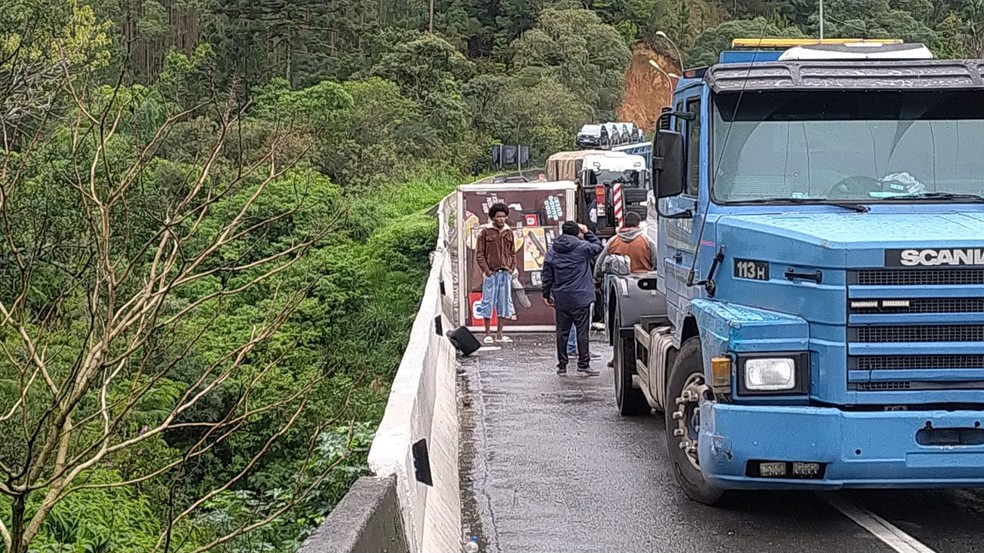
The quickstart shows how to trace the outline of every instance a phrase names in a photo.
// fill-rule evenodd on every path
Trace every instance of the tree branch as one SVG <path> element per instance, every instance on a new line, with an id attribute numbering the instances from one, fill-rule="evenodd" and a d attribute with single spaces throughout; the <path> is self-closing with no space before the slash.
<path id="1" fill-rule="evenodd" d="M 280 429 L 267 439 L 263 446 L 250 460 L 243 469 L 221 486 L 211 491 L 195 501 L 183 511 L 169 521 L 168 526 L 171 526 L 187 516 L 203 504 L 228 489 L 244 477 L 257 463 L 266 453 L 272 445 L 290 429 L 301 413 L 307 402 L 305 398 L 301 403 L 287 422 Z M 162 535 L 154 549 L 155 552 L 159 549 L 163 542 L 164 536 Z"/>

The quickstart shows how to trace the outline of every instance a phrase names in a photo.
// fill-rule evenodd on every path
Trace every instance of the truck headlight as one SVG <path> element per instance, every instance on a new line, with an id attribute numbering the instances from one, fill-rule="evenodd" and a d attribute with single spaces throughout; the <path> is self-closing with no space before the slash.
<path id="1" fill-rule="evenodd" d="M 805 353 L 777 353 L 766 354 L 738 355 L 738 360 L 741 378 L 739 384 L 739 394 L 753 395 L 760 394 L 788 394 L 795 393 L 804 394 L 808 392 L 809 380 L 809 355 Z"/>
<path id="2" fill-rule="evenodd" d="M 746 386 L 749 390 L 762 391 L 789 390 L 795 388 L 796 382 L 795 361 L 791 358 L 763 358 L 759 359 L 750 359 L 745 362 L 744 373 Z"/>

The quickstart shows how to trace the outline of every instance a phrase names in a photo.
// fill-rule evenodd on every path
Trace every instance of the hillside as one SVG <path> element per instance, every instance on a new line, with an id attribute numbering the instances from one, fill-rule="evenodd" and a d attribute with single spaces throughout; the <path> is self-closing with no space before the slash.
<path id="1" fill-rule="evenodd" d="M 680 74 L 680 68 L 676 61 L 655 51 L 644 44 L 639 42 L 633 49 L 632 61 L 626 73 L 624 98 L 617 110 L 618 121 L 632 122 L 649 133 L 654 130 L 661 108 L 669 103 L 676 80 L 671 78 L 652 67 L 648 61 L 655 60 L 666 73 Z"/>

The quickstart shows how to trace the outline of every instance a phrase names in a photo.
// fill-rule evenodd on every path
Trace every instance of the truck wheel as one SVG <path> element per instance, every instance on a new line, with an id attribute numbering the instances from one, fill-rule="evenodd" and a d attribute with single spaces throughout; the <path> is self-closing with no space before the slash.
<path id="1" fill-rule="evenodd" d="M 620 315 L 616 313 L 614 319 L 615 323 L 612 331 L 614 335 L 614 379 L 617 410 L 621 416 L 636 416 L 650 414 L 652 409 L 641 390 L 632 387 L 632 372 L 631 368 L 634 360 L 625 360 L 622 341 L 620 336 L 621 320 Z"/>
<path id="2" fill-rule="evenodd" d="M 697 448 L 700 424 L 699 403 L 709 391 L 704 381 L 703 366 L 699 337 L 691 337 L 683 343 L 669 374 L 667 397 L 668 404 L 665 410 L 666 437 L 669 456 L 672 462 L 674 474 L 678 483 L 689 498 L 700 503 L 711 505 L 718 503 L 722 497 L 724 491 L 709 484 L 704 478 L 700 468 Z"/>

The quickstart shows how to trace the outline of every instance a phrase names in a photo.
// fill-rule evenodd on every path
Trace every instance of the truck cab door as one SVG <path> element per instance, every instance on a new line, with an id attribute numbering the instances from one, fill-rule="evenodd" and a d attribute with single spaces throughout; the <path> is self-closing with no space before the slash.
<path id="1" fill-rule="evenodd" d="M 696 119 L 689 121 L 674 117 L 674 130 L 683 134 L 686 170 L 686 176 L 683 194 L 662 199 L 664 213 L 677 213 L 689 210 L 693 215 L 687 218 L 659 219 L 658 226 L 659 275 L 657 289 L 665 295 L 669 317 L 679 335 L 690 301 L 698 288 L 687 286 L 688 275 L 693 267 L 698 246 L 700 226 L 699 199 L 701 172 L 701 127 L 702 119 L 700 90 L 696 90 L 690 95 L 679 99 L 675 109 L 696 114 Z"/>

